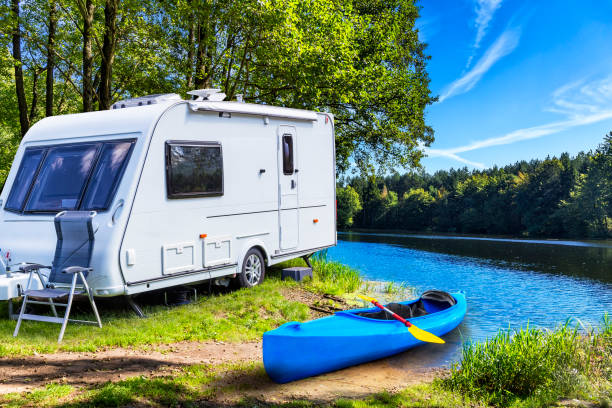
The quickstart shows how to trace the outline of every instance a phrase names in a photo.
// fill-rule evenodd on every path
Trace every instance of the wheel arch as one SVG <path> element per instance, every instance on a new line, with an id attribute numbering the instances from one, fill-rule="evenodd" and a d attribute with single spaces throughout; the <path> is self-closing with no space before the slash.
<path id="1" fill-rule="evenodd" d="M 254 248 L 259 250 L 264 258 L 266 266 L 269 266 L 271 259 L 267 250 L 264 243 L 260 240 L 254 239 L 256 240 L 250 240 L 242 246 L 238 260 L 239 269 L 241 268 L 244 261 L 244 258 L 248 251 Z"/>

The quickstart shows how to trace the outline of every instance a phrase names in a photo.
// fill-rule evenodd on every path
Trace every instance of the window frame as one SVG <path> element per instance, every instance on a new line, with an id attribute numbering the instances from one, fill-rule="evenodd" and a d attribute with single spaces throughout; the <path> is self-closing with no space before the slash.
<path id="1" fill-rule="evenodd" d="M 281 150 L 283 162 L 283 174 L 291 176 L 295 173 L 295 166 L 294 141 L 293 134 L 289 133 L 282 134 L 281 141 L 282 145 Z M 290 159 L 289 163 L 291 166 L 291 171 L 286 170 L 286 158 L 284 148 L 285 138 L 288 138 L 292 143 L 288 144 L 290 151 Z"/>
<path id="2" fill-rule="evenodd" d="M 218 197 L 224 195 L 224 176 L 225 176 L 222 144 L 217 141 L 204 141 L 182 140 L 167 140 L 165 143 L 165 158 L 166 194 L 168 199 L 183 199 L 209 197 Z M 216 192 L 203 192 L 181 193 L 173 193 L 172 182 L 171 149 L 173 146 L 210 147 L 216 147 L 219 149 L 221 164 L 221 190 Z"/>
<path id="3" fill-rule="evenodd" d="M 22 160 L 26 150 L 42 150 L 43 154 L 22 203 L 20 209 L 7 208 L 5 204 L 3 209 L 9 212 L 24 215 L 49 214 L 56 214 L 64 210 L 59 209 L 53 210 L 26 210 L 34 185 L 47 158 L 49 153 L 53 149 L 91 144 L 97 146 L 96 154 L 86 180 L 78 198 L 78 204 L 75 209 L 70 211 L 95 211 L 102 213 L 109 211 L 113 203 L 118 188 L 121 182 L 134 149 L 137 139 L 135 138 L 127 138 L 123 139 L 96 140 L 79 142 L 63 143 L 48 145 L 35 145 L 26 147 L 21 159 Z M 130 148 L 125 158 L 115 184 L 109 194 L 108 205 L 104 208 L 95 208 L 84 210 L 80 208 L 90 184 L 91 178 L 97 168 L 100 156 L 103 149 L 103 145 L 109 143 L 130 143 Z M 22 169 L 23 161 L 22 161 L 13 182 L 16 180 L 17 176 Z M 12 193 L 14 185 L 11 185 L 11 189 L 9 197 Z"/>

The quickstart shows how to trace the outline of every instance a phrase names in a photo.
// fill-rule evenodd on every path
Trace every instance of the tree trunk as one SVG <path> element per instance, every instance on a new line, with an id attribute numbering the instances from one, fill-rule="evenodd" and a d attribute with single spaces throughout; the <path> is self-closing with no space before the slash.
<path id="1" fill-rule="evenodd" d="M 188 65 L 187 70 L 187 88 L 191 89 L 193 82 L 193 54 L 194 54 L 193 50 L 195 39 L 195 26 L 194 22 L 190 19 L 189 26 L 188 43 L 187 48 L 188 46 L 187 61 Z"/>
<path id="2" fill-rule="evenodd" d="M 210 51 L 208 50 L 210 30 L 209 31 L 210 23 L 209 19 L 210 11 L 207 7 L 202 13 L 198 13 L 198 22 L 197 26 L 198 44 L 196 59 L 195 86 L 198 89 L 210 88 L 210 83 L 209 64 L 211 63 L 210 58 Z"/>
<path id="3" fill-rule="evenodd" d="M 36 111 L 38 100 L 37 83 L 39 74 L 45 70 L 39 67 L 34 67 L 32 70 L 32 96 L 29 117 L 29 121 L 31 124 L 36 114 Z"/>
<path id="4" fill-rule="evenodd" d="M 47 48 L 46 86 L 45 114 L 47 117 L 53 115 L 54 90 L 53 91 L 54 81 L 54 64 L 55 60 L 54 51 L 55 35 L 57 20 L 57 10 L 55 0 L 51 0 L 49 3 L 48 39 Z"/>
<path id="5" fill-rule="evenodd" d="M 12 13 L 15 20 L 13 29 L 12 42 L 15 77 L 15 86 L 18 105 L 21 132 L 22 138 L 29 128 L 28 111 L 24 85 L 22 64 L 21 55 L 21 39 L 19 13 L 19 0 L 11 0 Z"/>
<path id="6" fill-rule="evenodd" d="M 105 26 L 102 53 L 101 75 L 98 96 L 99 94 L 99 110 L 105 110 L 110 108 L 111 104 L 111 93 L 112 67 L 114 62 L 117 39 L 116 34 L 116 18 L 120 0 L 106 0 L 104 12 L 105 18 Z"/>
<path id="7" fill-rule="evenodd" d="M 84 6 L 79 2 L 84 23 L 83 28 L 83 109 L 84 112 L 88 112 L 93 110 L 93 90 L 92 75 L 93 65 L 92 42 L 92 29 L 94 13 L 94 5 L 92 0 L 85 0 Z"/>

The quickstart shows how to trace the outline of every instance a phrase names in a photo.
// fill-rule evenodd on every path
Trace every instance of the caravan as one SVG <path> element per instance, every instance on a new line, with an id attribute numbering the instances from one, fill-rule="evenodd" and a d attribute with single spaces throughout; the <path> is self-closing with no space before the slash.
<path id="1" fill-rule="evenodd" d="M 22 262 L 51 265 L 57 240 L 54 224 L 54 216 L 63 211 L 94 211 L 95 242 L 91 258 L 92 273 L 86 278 L 95 296 L 133 295 L 144 292 L 225 277 L 233 278 L 243 287 L 255 286 L 264 279 L 266 266 L 309 254 L 336 244 L 334 127 L 332 114 L 222 100 L 224 95 L 212 90 L 194 91 L 196 99 L 187 101 L 174 94 L 155 95 L 116 102 L 111 110 L 50 117 L 40 121 L 27 132 L 20 146 L 0 197 L 0 248 L 12 258 L 8 265 L 14 272 Z M 23 274 L 15 273 L 0 278 L 0 294 L 16 295 L 15 284 L 23 285 Z"/>

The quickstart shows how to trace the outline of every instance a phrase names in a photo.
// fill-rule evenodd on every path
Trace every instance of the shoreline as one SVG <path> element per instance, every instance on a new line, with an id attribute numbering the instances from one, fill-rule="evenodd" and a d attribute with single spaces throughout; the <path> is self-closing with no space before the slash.
<path id="1" fill-rule="evenodd" d="M 442 232 L 420 231 L 411 231 L 391 229 L 370 229 L 358 228 L 360 229 L 342 230 L 338 230 L 338 234 L 353 234 L 374 235 L 422 238 L 431 239 L 435 238 L 446 239 L 467 239 L 506 242 L 562 245 L 577 246 L 612 248 L 612 239 L 608 238 L 597 239 L 593 238 L 587 239 L 559 237 L 531 237 L 488 234 L 471 234 Z M 584 244 L 582 245 L 571 245 L 573 244 Z"/>
<path id="2" fill-rule="evenodd" d="M 419 350 L 413 349 L 388 358 L 285 384 L 275 384 L 267 377 L 261 359 L 261 333 L 291 320 L 308 320 L 355 306 L 352 295 L 363 286 L 354 287 L 356 277 L 346 278 L 357 272 L 337 263 L 319 259 L 315 261 L 315 280 L 301 283 L 280 280 L 278 269 L 271 269 L 268 280 L 256 287 L 245 290 L 212 293 L 187 306 L 149 308 L 150 318 L 116 317 L 117 311 L 105 312 L 105 330 L 124 321 L 129 325 L 120 327 L 121 336 L 144 329 L 144 337 L 150 325 L 167 337 L 145 337 L 145 341 L 124 344 L 100 331 L 102 345 L 89 350 L 86 342 L 93 331 L 82 332 L 75 326 L 69 326 L 65 346 L 23 353 L 27 348 L 4 348 L 5 356 L 0 358 L 0 406 L 165 406 L 169 405 L 286 407 L 336 407 L 359 408 L 372 405 L 383 408 L 402 406 L 486 407 L 500 405 L 493 394 L 482 393 L 482 389 L 471 385 L 470 381 L 500 381 L 512 385 L 503 375 L 534 375 L 532 362 L 551 364 L 556 361 L 555 353 L 567 353 L 546 339 L 560 338 L 571 346 L 565 350 L 573 350 L 568 365 L 552 366 L 553 372 L 574 374 L 590 373 L 578 388 L 559 389 L 558 394 L 513 397 L 514 407 L 555 405 L 563 398 L 578 398 L 578 404 L 609 404 L 612 393 L 606 394 L 606 369 L 612 362 L 604 350 L 612 346 L 612 324 L 608 318 L 603 329 L 605 333 L 596 338 L 573 337 L 571 330 L 565 332 L 528 330 L 527 336 L 535 336 L 545 348 L 518 360 L 508 350 L 526 348 L 521 339 L 513 346 L 512 337 L 490 340 L 480 346 L 485 354 L 473 353 L 467 362 L 482 370 L 462 373 L 460 364 L 449 368 L 429 368 L 414 363 Z M 31 328 L 24 330 L 24 337 L 5 340 L 14 344 L 40 342 L 39 334 Z M 206 323 L 188 336 L 167 336 L 170 330 L 193 330 L 194 315 Z M 496 361 L 515 361 L 499 373 L 491 370 L 497 366 Z M 549 385 L 548 378 L 534 377 L 535 391 L 543 379 Z M 325 288 L 343 292 L 331 295 Z M 171 329 L 173 320 L 179 320 L 179 325 Z M 487 362 L 493 362 L 495 366 L 487 368 Z M 368 284 L 359 277 L 360 285 Z M 189 319 L 180 321 L 185 314 Z"/>

